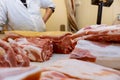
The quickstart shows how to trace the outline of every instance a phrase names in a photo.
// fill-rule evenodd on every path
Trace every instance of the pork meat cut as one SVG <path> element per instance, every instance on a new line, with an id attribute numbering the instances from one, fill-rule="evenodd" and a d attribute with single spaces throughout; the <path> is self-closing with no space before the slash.
<path id="1" fill-rule="evenodd" d="M 100 64 L 108 67 L 120 69 L 120 64 L 119 66 L 120 58 L 120 44 L 118 43 L 99 42 L 86 40 L 78 40 L 77 44 L 72 52 L 71 51 L 70 58 L 75 59 L 77 59 L 86 61 L 97 62 L 95 63 Z"/>
<path id="2" fill-rule="evenodd" d="M 30 65 L 30 62 L 27 56 L 25 55 L 23 50 L 15 44 L 10 44 L 7 42 L 0 39 L 0 67 L 22 67 L 25 66 L 23 67 L 28 66 Z"/>
<path id="3" fill-rule="evenodd" d="M 9 40 L 8 38 L 9 43 L 15 43 L 24 50 L 26 56 L 32 61 L 37 62 L 41 62 L 49 60 L 52 55 L 53 51 L 53 46 L 51 40 L 47 39 L 33 38 L 17 38 L 14 40 L 9 38 Z"/>
<path id="4" fill-rule="evenodd" d="M 75 40 L 82 39 L 90 40 L 99 41 L 103 41 L 116 42 L 120 42 L 120 25 L 114 25 L 110 26 L 104 25 L 91 25 L 93 26 L 85 27 L 81 29 L 76 33 L 72 35 L 72 39 L 77 39 Z"/>

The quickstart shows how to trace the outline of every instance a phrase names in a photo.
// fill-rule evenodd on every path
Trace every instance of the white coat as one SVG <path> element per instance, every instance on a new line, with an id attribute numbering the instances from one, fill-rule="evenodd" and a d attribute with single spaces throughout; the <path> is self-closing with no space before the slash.
<path id="1" fill-rule="evenodd" d="M 9 26 L 9 28 L 11 28 L 15 30 L 25 30 L 40 31 L 44 31 L 45 29 L 45 24 L 43 20 L 41 15 L 40 8 L 55 7 L 55 6 L 51 0 L 26 0 L 27 5 L 27 9 L 20 0 L 0 0 L 0 24 L 6 24 L 6 22 Z"/>

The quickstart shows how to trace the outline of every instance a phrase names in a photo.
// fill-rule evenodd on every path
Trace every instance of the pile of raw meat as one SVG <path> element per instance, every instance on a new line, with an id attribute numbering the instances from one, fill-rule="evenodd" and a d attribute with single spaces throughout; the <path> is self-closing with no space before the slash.
<path id="1" fill-rule="evenodd" d="M 2 41 L 1 39 L 0 49 L 2 50 L 0 58 L 0 66 L 3 67 L 8 67 L 25 66 L 29 66 L 30 62 L 30 61 L 35 62 L 43 62 L 48 60 L 52 57 L 53 53 L 57 53 L 68 54 L 74 49 L 75 44 L 76 43 L 72 42 L 71 35 L 72 35 L 71 33 L 67 33 L 67 32 L 64 34 L 57 36 L 37 36 L 29 37 L 17 34 L 18 33 L 11 32 L 13 33 L 6 34 L 4 39 Z"/>
<path id="2" fill-rule="evenodd" d="M 64 60 L 60 60 L 54 63 L 50 66 L 42 68 L 42 69 L 39 67 L 34 67 L 32 66 L 33 67 L 21 68 L 0 68 L 0 80 L 120 80 L 120 72 L 116 70 L 109 68 L 98 65 L 88 62 L 72 59 L 68 59 Z"/>
<path id="3" fill-rule="evenodd" d="M 75 59 L 83 60 L 85 61 L 96 62 L 100 64 L 104 64 L 106 66 L 114 68 L 120 68 L 120 65 L 118 64 L 120 61 L 120 25 L 114 25 L 110 26 L 102 25 L 94 25 L 80 29 L 77 33 L 73 34 L 71 38 L 75 41 L 77 42 L 77 43 L 73 51 L 71 52 L 70 57 L 70 58 Z"/>
<path id="4" fill-rule="evenodd" d="M 43 35 L 45 36 L 35 36 L 29 37 L 12 32 L 13 33 L 6 34 L 5 38 L 2 40 L 0 40 L 0 47 L 1 51 L 0 55 L 0 66 L 7 67 L 25 66 L 29 66 L 30 62 L 30 61 L 37 62 L 43 62 L 48 60 L 52 57 L 53 53 L 59 53 L 66 54 L 70 54 L 70 58 L 75 59 L 83 60 L 85 61 L 96 62 L 98 58 L 100 60 L 101 60 L 107 57 L 110 58 L 115 58 L 116 61 L 120 61 L 120 43 L 120 25 L 114 25 L 110 26 L 102 25 L 93 25 L 91 26 L 82 28 L 77 32 L 73 34 L 71 33 L 65 33 L 61 35 L 57 36 Z M 103 63 L 105 64 L 104 61 Z M 119 67 L 120 67 L 120 66 L 116 66 Z M 49 34 L 48 32 L 47 34 Z M 57 34 L 56 32 L 55 34 Z"/>
<path id="5" fill-rule="evenodd" d="M 90 62 L 97 62 L 101 64 L 107 64 L 104 66 L 106 66 L 114 68 L 120 68 L 119 61 L 120 63 L 120 25 L 107 26 L 105 25 L 93 25 L 91 26 L 82 28 L 77 32 L 73 34 L 69 33 L 67 33 L 57 36 L 52 36 L 48 35 L 44 36 L 35 36 L 29 37 L 31 36 L 26 36 L 15 33 L 11 33 L 6 35 L 4 39 L 0 39 L 0 80 L 120 80 L 120 72 L 116 70 L 109 68 L 101 66 Z M 52 57 L 53 53 L 66 54 L 70 54 L 69 58 L 71 59 L 59 60 L 55 63 L 50 66 L 42 68 L 40 67 L 36 67 L 30 66 L 30 62 L 43 62 L 48 60 Z M 12 67 L 10 68 L 4 68 L 6 67 Z M 111 62 L 113 64 L 111 67 Z"/>

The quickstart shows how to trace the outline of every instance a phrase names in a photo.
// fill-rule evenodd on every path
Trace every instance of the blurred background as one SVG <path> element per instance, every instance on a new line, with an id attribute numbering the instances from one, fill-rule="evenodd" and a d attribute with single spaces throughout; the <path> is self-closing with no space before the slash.
<path id="1" fill-rule="evenodd" d="M 68 12 L 72 12 L 67 10 L 71 10 L 72 9 L 68 6 L 72 6 L 70 5 L 65 3 L 70 3 L 69 1 L 71 1 L 75 4 L 73 5 L 72 5 L 73 8 L 74 5 L 74 10 L 73 13 L 74 11 L 73 15 L 75 12 L 75 17 L 71 17 L 74 18 L 76 18 L 72 20 L 75 21 L 73 20 L 77 21 L 75 23 L 73 22 L 73 26 L 74 25 L 78 27 L 78 29 L 82 28 L 83 27 L 96 24 L 97 16 L 98 8 L 99 7 L 95 5 L 91 5 L 91 0 L 54 0 L 52 1 L 56 4 L 56 8 L 54 13 L 50 18 L 47 23 L 47 30 L 50 31 L 54 31 L 63 30 L 68 31 L 70 26 L 69 23 Z M 102 17 L 102 21 L 101 24 L 103 24 L 112 25 L 114 21 L 115 21 L 118 16 L 119 13 L 120 15 L 120 0 L 114 0 L 114 1 L 110 7 L 103 7 Z M 41 12 L 44 13 L 44 11 Z M 66 6 L 67 4 L 67 8 Z"/>

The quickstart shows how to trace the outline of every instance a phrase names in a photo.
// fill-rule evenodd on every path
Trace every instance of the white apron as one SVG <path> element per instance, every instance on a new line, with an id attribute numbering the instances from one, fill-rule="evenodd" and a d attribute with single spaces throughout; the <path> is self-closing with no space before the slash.
<path id="1" fill-rule="evenodd" d="M 6 22 L 7 21 L 8 21 L 9 29 L 10 30 L 24 30 L 39 31 L 45 31 L 45 24 L 43 20 L 40 12 L 40 8 L 55 7 L 51 0 L 26 0 L 27 5 L 27 9 L 20 0 L 0 0 L 0 24 L 5 24 Z"/>

